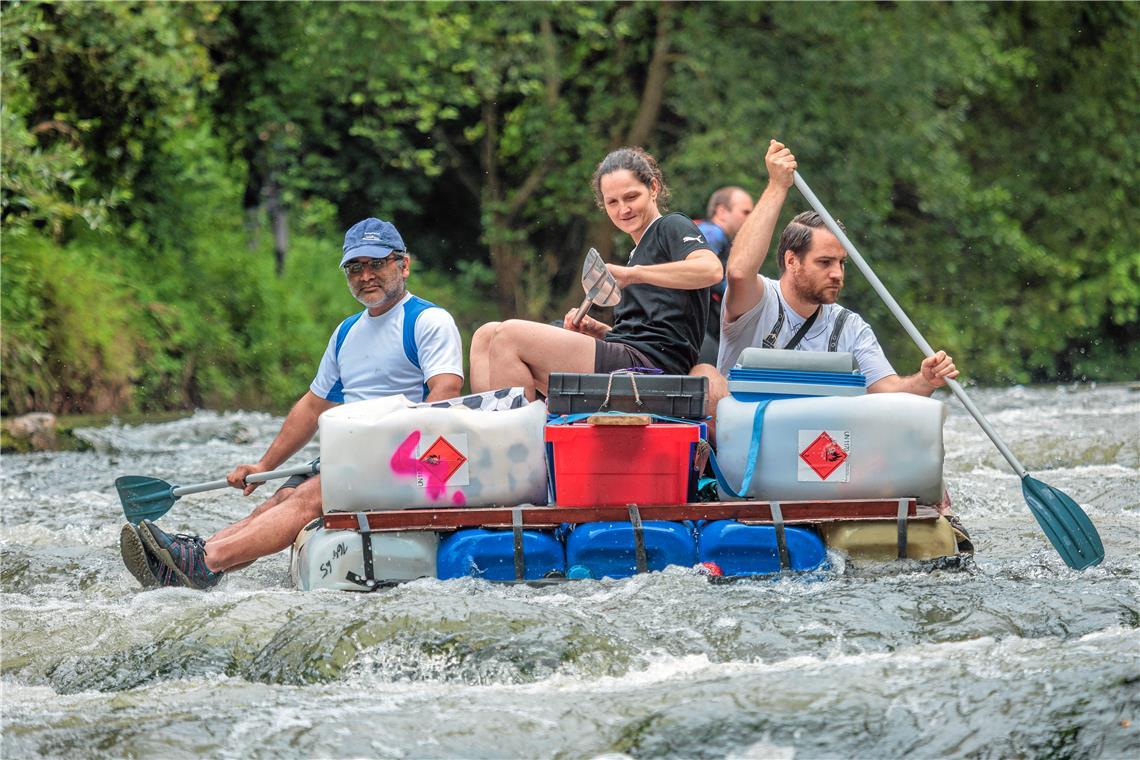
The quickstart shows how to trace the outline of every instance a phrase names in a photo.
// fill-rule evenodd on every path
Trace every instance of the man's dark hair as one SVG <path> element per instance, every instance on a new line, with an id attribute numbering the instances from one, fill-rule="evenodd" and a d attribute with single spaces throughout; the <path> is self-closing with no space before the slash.
<path id="1" fill-rule="evenodd" d="M 705 219 L 711 221 L 718 207 L 723 206 L 731 211 L 731 203 L 733 195 L 738 191 L 743 193 L 747 193 L 743 189 L 737 186 L 725 186 L 715 191 L 710 197 L 707 206 Z"/>
<path id="2" fill-rule="evenodd" d="M 785 252 L 790 250 L 802 261 L 812 244 L 813 230 L 827 228 L 821 216 L 816 211 L 806 211 L 798 214 L 790 221 L 781 234 L 777 248 L 779 270 L 781 274 L 786 270 Z M 837 220 L 839 228 L 845 231 L 843 223 Z"/>
<path id="3" fill-rule="evenodd" d="M 597 167 L 593 175 L 592 184 L 597 206 L 604 209 L 604 202 L 600 188 L 601 178 L 611 173 L 622 170 L 629 170 L 638 181 L 651 188 L 654 181 L 658 184 L 657 206 L 660 212 L 666 211 L 671 194 L 665 183 L 662 173 L 653 156 L 639 147 L 623 147 L 609 153 Z"/>

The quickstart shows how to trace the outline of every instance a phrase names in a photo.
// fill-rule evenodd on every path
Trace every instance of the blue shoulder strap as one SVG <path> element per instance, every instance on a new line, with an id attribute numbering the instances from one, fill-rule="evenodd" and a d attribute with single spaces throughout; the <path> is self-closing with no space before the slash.
<path id="1" fill-rule="evenodd" d="M 337 330 L 334 348 L 334 359 L 339 359 L 339 354 L 349 332 L 353 326 L 363 315 L 366 311 L 362 311 L 343 320 Z M 330 390 L 327 395 L 326 400 L 338 403 L 344 403 L 344 388 L 342 380 L 338 379 Z"/>
<path id="2" fill-rule="evenodd" d="M 429 308 L 436 308 L 437 305 L 413 295 L 404 303 L 403 340 L 403 346 L 406 357 L 417 369 L 422 369 L 418 358 L 418 347 L 415 336 L 415 326 L 420 315 Z M 429 390 L 425 382 L 423 389 L 423 397 L 427 398 Z"/>
<path id="3" fill-rule="evenodd" d="M 415 325 L 421 313 L 437 305 L 413 295 L 404 305 L 403 338 L 403 346 L 405 354 L 409 361 L 418 369 L 420 368 L 417 345 L 415 335 Z"/>
<path id="4" fill-rule="evenodd" d="M 361 311 L 343 320 L 338 329 L 334 349 L 334 358 L 339 358 L 339 354 L 345 340 L 351 328 L 363 315 L 366 311 Z"/>

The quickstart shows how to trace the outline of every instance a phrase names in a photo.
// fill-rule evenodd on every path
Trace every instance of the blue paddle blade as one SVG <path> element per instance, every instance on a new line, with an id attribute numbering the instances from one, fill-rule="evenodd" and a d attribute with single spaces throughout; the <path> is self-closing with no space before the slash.
<path id="1" fill-rule="evenodd" d="M 156 520 L 165 514 L 178 498 L 173 493 L 174 487 L 162 480 L 143 476 L 130 475 L 117 478 L 115 483 L 127 520 L 133 524 L 139 524 L 143 519 Z"/>
<path id="2" fill-rule="evenodd" d="M 1083 510 L 1065 493 L 1025 474 L 1022 479 L 1023 494 L 1030 509 L 1048 538 L 1069 567 L 1078 570 L 1099 564 L 1104 559 L 1104 549 L 1097 530 Z"/>

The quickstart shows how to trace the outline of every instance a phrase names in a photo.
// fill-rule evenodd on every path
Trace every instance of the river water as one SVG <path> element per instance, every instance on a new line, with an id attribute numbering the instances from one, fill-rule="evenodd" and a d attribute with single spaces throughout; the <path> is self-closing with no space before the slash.
<path id="1" fill-rule="evenodd" d="M 716 584 L 683 569 L 617 581 L 585 581 L 544 588 L 494 586 L 480 581 L 418 581 L 381 594 L 292 591 L 285 552 L 232 575 L 211 593 L 171 588 L 142 592 L 121 564 L 116 542 L 123 515 L 111 483 L 118 474 L 143 474 L 181 484 L 216 479 L 237 462 L 257 458 L 281 421 L 258 413 L 205 413 L 172 423 L 84 430 L 95 451 L 3 456 L 0 550 L 2 756 L 107 757 L 682 757 L 687 758 L 952 757 L 1140 757 L 1140 390 L 1120 385 L 974 390 L 971 395 L 1035 476 L 1075 497 L 1098 527 L 1108 556 L 1101 566 L 1079 573 L 1067 569 L 1030 516 L 1016 478 L 969 416 L 952 399 L 946 429 L 948 486 L 979 551 L 973 563 L 958 571 L 921 572 L 913 566 L 838 567 L 822 577 Z M 256 501 L 229 490 L 183 497 L 162 521 L 168 529 L 208 533 L 245 514 Z"/>

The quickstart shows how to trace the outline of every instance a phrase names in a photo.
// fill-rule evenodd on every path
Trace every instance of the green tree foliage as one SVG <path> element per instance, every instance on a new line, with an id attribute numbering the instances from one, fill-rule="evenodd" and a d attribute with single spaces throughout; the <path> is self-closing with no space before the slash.
<path id="1" fill-rule="evenodd" d="M 209 33 L 213 5 L 43 4 L 8 5 L 4 12 L 5 101 L 3 265 L 3 409 L 11 413 L 44 407 L 59 411 L 173 408 L 199 404 L 282 403 L 305 382 L 331 322 L 351 309 L 335 270 L 304 291 L 312 303 L 266 272 L 265 258 L 248 253 L 240 225 L 240 197 L 233 164 L 225 160 L 204 104 L 215 79 L 198 33 Z"/>
<path id="2" fill-rule="evenodd" d="M 699 86 L 673 92 L 675 110 L 692 115 L 672 168 L 678 185 L 692 190 L 685 205 L 698 210 L 711 189 L 730 180 L 760 193 L 763 180 L 762 157 L 769 136 L 793 146 L 805 178 L 849 229 L 850 235 L 931 342 L 955 353 L 971 378 L 1038 382 L 1059 377 L 1129 376 L 1139 366 L 1136 301 L 1140 252 L 1135 227 L 1122 220 L 1137 186 L 1137 145 L 1128 135 L 1137 115 L 1137 10 L 1135 5 L 1035 4 L 835 4 L 820 14 L 818 5 L 737 5 L 722 7 L 731 15 L 722 26 L 688 21 L 684 42 Z M 869 317 L 901 370 L 920 358 L 858 273 L 851 271 L 843 300 Z M 746 80 L 753 97 L 709 98 Z M 750 52 L 747 58 L 701 56 L 709 48 Z M 793 192 L 785 218 L 807 207 Z"/>
<path id="3" fill-rule="evenodd" d="M 63 146 L 80 147 L 74 184 L 82 196 L 116 208 L 121 222 L 141 222 L 139 233 L 150 242 L 176 235 L 186 185 L 196 183 L 195 163 L 202 151 L 203 132 L 199 96 L 212 87 L 214 75 L 203 47 L 196 42 L 197 30 L 209 23 L 216 9 L 211 3 L 184 4 L 20 3 L 6 9 L 4 42 L 5 84 L 18 97 L 9 105 L 18 112 L 42 149 L 59 152 Z"/>
<path id="4" fill-rule="evenodd" d="M 283 407 L 305 387 L 333 326 L 357 307 L 335 267 L 342 229 L 368 214 L 395 219 L 415 255 L 415 292 L 450 307 L 466 336 L 485 320 L 516 315 L 550 319 L 575 299 L 582 252 L 593 244 L 611 258 L 627 245 L 593 203 L 589 175 L 607 150 L 641 143 L 659 157 L 674 192 L 674 208 L 700 215 L 711 190 L 730 182 L 759 193 L 765 180 L 761 159 L 769 136 L 785 140 L 799 156 L 802 171 L 933 343 L 953 351 L 970 378 L 984 382 L 1135 377 L 1140 361 L 1140 242 L 1134 218 L 1140 149 L 1131 135 L 1140 114 L 1140 10 L 1136 4 L 475 3 L 11 3 L 3 4 L 2 362 L 4 411 L 144 409 L 238 405 Z M 852 270 L 844 300 L 873 323 L 899 369 L 907 372 L 919 356 L 859 275 Z M 804 206 L 794 193 L 786 217 Z"/>
<path id="5" fill-rule="evenodd" d="M 1000 355 L 991 358 L 996 369 L 1010 367 L 1018 379 L 1046 380 L 1056 375 L 1080 377 L 1140 377 L 1140 231 L 1135 211 L 1140 185 L 1140 146 L 1134 136 L 1140 118 L 1140 14 L 1135 4 L 1024 4 L 993 8 L 991 18 L 1008 46 L 1021 52 L 1025 63 L 1017 74 L 974 104 L 962 145 L 976 185 L 988 192 L 993 200 L 975 214 L 989 220 L 989 236 L 971 235 L 967 238 L 977 252 L 985 251 L 991 263 L 971 279 L 972 317 L 977 322 L 975 346 L 1000 348 Z M 1008 326 L 986 326 L 988 312 L 1007 315 Z"/>
<path id="6" fill-rule="evenodd" d="M 370 213 L 414 217 L 408 228 L 432 264 L 450 265 L 454 260 L 487 257 L 496 278 L 498 304 L 503 315 L 538 316 L 550 305 L 552 279 L 562 284 L 582 251 L 583 221 L 590 213 L 589 175 L 606 151 L 634 137 L 637 143 L 649 139 L 664 84 L 662 77 L 638 84 L 646 68 L 662 68 L 663 52 L 655 42 L 657 30 L 669 24 L 669 6 L 559 3 L 390 3 L 271 7 L 248 3 L 229 6 L 223 15 L 230 44 L 241 42 L 240 52 L 218 53 L 222 75 L 216 107 L 246 158 L 252 185 L 263 187 L 271 174 L 289 189 L 289 203 L 315 195 L 333 200 L 344 226 Z M 446 205 L 450 219 L 442 232 L 432 215 Z M 279 44 L 302 33 L 307 44 L 300 48 Z M 234 113 L 233 102 L 241 97 L 244 107 Z"/>

